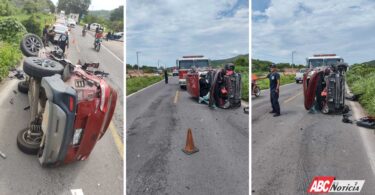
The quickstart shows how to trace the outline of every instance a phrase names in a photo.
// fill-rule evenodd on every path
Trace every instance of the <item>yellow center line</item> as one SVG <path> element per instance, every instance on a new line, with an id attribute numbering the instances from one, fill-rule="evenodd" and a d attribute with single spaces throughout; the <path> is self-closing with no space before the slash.
<path id="1" fill-rule="evenodd" d="M 114 126 L 112 122 L 111 122 L 109 126 L 109 128 L 113 137 L 115 144 L 120 155 L 122 160 L 124 159 L 124 145 L 122 141 L 120 136 L 118 134 L 115 127 Z"/>
<path id="2" fill-rule="evenodd" d="M 297 94 L 296 95 L 291 97 L 284 101 L 284 103 L 287 103 L 291 101 L 297 97 L 298 96 L 302 94 L 302 92 L 301 92 Z"/>
<path id="3" fill-rule="evenodd" d="M 174 100 L 174 104 L 177 104 L 179 94 L 179 90 L 177 90 L 176 93 Z"/>

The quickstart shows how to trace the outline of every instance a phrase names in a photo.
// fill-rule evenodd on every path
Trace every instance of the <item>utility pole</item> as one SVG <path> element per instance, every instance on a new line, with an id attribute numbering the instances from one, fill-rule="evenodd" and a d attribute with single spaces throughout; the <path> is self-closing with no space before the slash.
<path id="1" fill-rule="evenodd" d="M 141 51 L 136 51 L 137 60 L 137 64 L 138 74 L 139 72 L 139 60 L 138 56 L 140 52 Z"/>
<path id="2" fill-rule="evenodd" d="M 294 68 L 294 55 L 296 52 L 297 51 L 292 51 L 292 68 Z"/>
<path id="3" fill-rule="evenodd" d="M 160 60 L 158 58 L 158 70 L 159 68 L 159 64 Z"/>

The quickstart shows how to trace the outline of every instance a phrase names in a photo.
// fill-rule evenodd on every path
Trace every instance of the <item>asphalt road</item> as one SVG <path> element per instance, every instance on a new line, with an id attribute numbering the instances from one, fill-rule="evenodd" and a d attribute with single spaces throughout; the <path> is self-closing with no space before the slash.
<path id="1" fill-rule="evenodd" d="M 342 115 L 325 115 L 321 113 L 311 114 L 304 109 L 303 103 L 302 84 L 292 84 L 281 87 L 280 94 L 281 116 L 276 118 L 268 113 L 271 109 L 268 90 L 262 91 L 262 95 L 257 98 L 252 97 L 252 191 L 255 195 L 278 194 L 306 194 L 308 187 L 314 176 L 335 176 L 339 180 L 366 180 L 361 194 L 374 194 L 375 190 L 375 180 L 374 176 L 375 170 L 375 135 L 373 130 L 364 129 L 351 124 L 341 123 Z M 357 119 L 364 116 L 363 110 L 357 102 L 346 101 L 352 111 L 353 115 L 352 119 Z"/>
<path id="2" fill-rule="evenodd" d="M 2 111 L 0 115 L 0 150 L 7 155 L 6 159 L 0 158 L 0 194 L 4 195 L 17 194 L 44 194 L 48 195 L 55 194 L 71 194 L 71 189 L 81 189 L 84 194 L 123 194 L 123 161 L 115 144 L 114 137 L 116 130 L 109 130 L 97 144 L 87 160 L 82 161 L 56 168 L 42 168 L 40 165 L 36 156 L 23 154 L 17 147 L 16 142 L 16 137 L 19 131 L 27 126 L 29 120 L 30 114 L 29 110 L 24 110 L 25 107 L 29 105 L 27 95 L 17 92 L 18 79 L 8 80 L 3 81 L 0 85 L 0 108 Z M 71 41 L 75 40 L 75 44 L 71 44 L 69 51 L 68 57 L 72 62 L 76 62 L 77 58 L 94 62 L 99 61 L 103 69 L 110 73 L 109 81 L 114 83 L 119 93 L 119 97 L 122 98 L 122 85 L 123 81 L 122 77 L 122 64 L 104 49 L 98 53 L 92 49 L 93 38 L 88 36 L 83 39 L 76 34 L 76 30 L 72 30 Z M 117 102 L 119 107 L 116 111 L 115 128 L 121 130 L 122 124 L 122 103 L 121 99 Z M 80 52 L 76 52 L 78 47 Z"/>
<path id="3" fill-rule="evenodd" d="M 211 109 L 206 105 L 198 104 L 196 100 L 192 99 L 185 90 L 180 90 L 177 78 L 171 76 L 167 85 L 163 81 L 127 98 L 127 135 L 126 155 L 127 173 L 127 194 L 134 194 L 242 194 L 248 194 L 249 163 L 248 148 L 249 139 L 248 134 L 248 115 L 243 112 L 242 108 L 231 110 Z M 199 148 L 199 152 L 191 155 L 184 154 L 181 150 L 185 146 L 187 128 L 191 128 L 195 144 Z"/>

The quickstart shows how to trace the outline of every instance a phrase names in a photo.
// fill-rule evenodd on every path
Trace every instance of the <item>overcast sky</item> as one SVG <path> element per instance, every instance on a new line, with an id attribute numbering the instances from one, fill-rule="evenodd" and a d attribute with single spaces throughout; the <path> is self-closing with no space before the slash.
<path id="1" fill-rule="evenodd" d="M 252 0 L 252 58 L 256 59 L 269 60 L 275 62 L 287 62 L 291 63 L 291 54 L 293 50 L 296 51 L 295 58 L 295 63 L 305 64 L 305 58 L 314 54 L 321 53 L 334 53 L 343 57 L 346 62 L 351 63 L 370 61 L 375 59 L 375 1 L 369 0 L 317 0 L 311 1 L 303 0 Z"/>
<path id="2" fill-rule="evenodd" d="M 91 6 L 90 4 L 89 10 L 112 10 L 119 7 L 119 6 L 124 5 L 125 0 L 91 0 Z M 52 0 L 52 1 L 56 6 L 58 1 L 58 0 Z"/>
<path id="3" fill-rule="evenodd" d="M 248 0 L 160 0 L 150 0 L 134 1 L 127 1 L 127 63 L 136 64 L 136 51 L 140 51 L 139 60 L 139 64 L 143 65 L 156 66 L 158 59 L 168 67 L 175 66 L 176 59 L 184 55 L 203 55 L 212 59 L 221 59 L 235 56 L 239 54 L 245 54 L 249 52 L 249 11 Z"/>

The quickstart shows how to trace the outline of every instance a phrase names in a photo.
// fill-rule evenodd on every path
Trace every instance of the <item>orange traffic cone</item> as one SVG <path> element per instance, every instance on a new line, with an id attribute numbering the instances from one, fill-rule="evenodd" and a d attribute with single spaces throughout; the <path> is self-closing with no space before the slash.
<path id="1" fill-rule="evenodd" d="M 184 153 L 189 155 L 199 151 L 199 149 L 195 147 L 192 134 L 191 130 L 189 127 L 187 134 L 186 145 L 184 149 L 181 150 L 184 152 Z"/>

